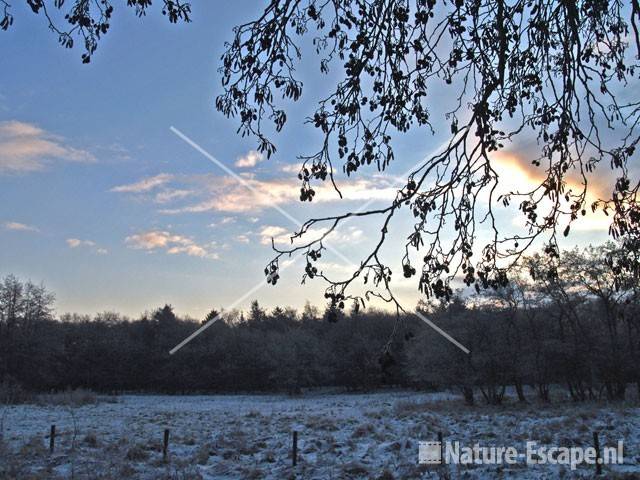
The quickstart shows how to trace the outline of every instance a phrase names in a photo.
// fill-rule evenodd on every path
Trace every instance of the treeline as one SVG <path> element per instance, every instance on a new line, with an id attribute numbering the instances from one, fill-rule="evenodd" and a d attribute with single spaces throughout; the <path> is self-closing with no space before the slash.
<path id="1" fill-rule="evenodd" d="M 201 392 L 284 391 L 294 393 L 308 387 L 337 386 L 353 389 L 369 389 L 388 384 L 406 384 L 407 380 L 401 370 L 380 353 L 391 334 L 395 320 L 384 312 L 350 316 L 331 308 L 323 314 L 308 305 L 300 315 L 293 309 L 276 308 L 268 313 L 255 302 L 247 314 L 235 312 L 218 321 L 173 356 L 168 351 L 202 325 L 199 321 L 178 318 L 169 304 L 134 321 L 114 313 L 102 313 L 94 316 L 64 315 L 60 318 L 21 316 L 20 309 L 14 310 L 18 315 L 0 323 L 0 378 L 17 383 L 24 389 L 41 391 L 83 387 L 102 392 L 143 391 L 176 393 Z M 19 291 L 23 285 L 13 277 L 6 277 L 1 289 Z M 393 343 L 395 350 L 401 353 L 403 344 L 399 340 Z M 19 295 L 1 296 L 4 298 L 20 299 Z M 209 320 L 217 315 L 215 311 L 208 314 Z"/>
<path id="2" fill-rule="evenodd" d="M 133 321 L 115 313 L 102 313 L 93 317 L 70 315 L 53 318 L 53 296 L 45 288 L 7 276 L 0 285 L 0 380 L 5 390 L 44 391 L 83 387 L 102 392 L 140 391 L 177 393 L 274 391 L 295 393 L 307 388 L 332 387 L 369 390 L 386 386 L 417 388 L 454 388 L 463 393 L 467 402 L 502 403 L 507 387 L 513 387 L 521 401 L 527 401 L 525 386 L 533 386 L 539 399 L 551 401 L 551 385 L 561 385 L 567 397 L 577 401 L 600 398 L 623 400 L 631 385 L 640 388 L 640 333 L 637 271 L 629 267 L 628 259 L 619 257 L 617 246 L 611 243 L 598 247 L 566 252 L 560 257 L 536 255 L 523 261 L 521 271 L 512 272 L 507 287 L 455 298 L 447 303 L 420 303 L 416 311 L 434 321 L 471 351 L 468 355 L 428 327 L 415 313 L 400 317 L 381 311 L 353 310 L 349 313 L 331 306 L 322 311 L 308 305 L 300 313 L 286 307 L 265 311 L 255 301 L 249 312 L 231 312 L 173 356 L 167 352 L 218 312 L 213 311 L 202 321 L 178 318 L 168 304 Z"/>

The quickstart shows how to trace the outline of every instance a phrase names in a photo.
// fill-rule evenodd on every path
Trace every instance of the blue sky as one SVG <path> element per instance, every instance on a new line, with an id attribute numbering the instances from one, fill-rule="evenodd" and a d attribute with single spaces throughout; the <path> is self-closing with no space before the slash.
<path id="1" fill-rule="evenodd" d="M 208 310 L 226 306 L 263 279 L 262 270 L 272 255 L 268 244 L 270 236 L 280 239 L 296 226 L 270 206 L 274 201 L 299 220 L 333 211 L 344 211 L 372 197 L 381 203 L 392 196 L 400 174 L 441 144 L 449 126 L 434 135 L 419 130 L 396 141 L 396 162 L 384 176 L 373 172 L 344 183 L 348 200 L 340 203 L 330 190 L 321 192 L 316 203 L 297 202 L 296 155 L 312 151 L 318 136 L 301 121 L 313 108 L 313 101 L 329 82 L 308 65 L 299 72 L 310 98 L 290 107 L 288 126 L 276 139 L 278 152 L 270 161 L 254 153 L 256 142 L 236 135 L 237 124 L 214 111 L 214 98 L 221 91 L 218 60 L 233 26 L 256 15 L 258 2 L 241 1 L 222 9 L 217 2 L 193 3 L 193 24 L 171 25 L 155 10 L 140 20 L 128 8 L 120 8 L 90 65 L 81 65 L 79 49 L 63 50 L 40 18 L 21 5 L 14 5 L 15 25 L 1 36 L 0 53 L 4 63 L 0 85 L 0 275 L 11 273 L 43 283 L 56 292 L 58 313 L 72 311 L 87 313 L 113 309 L 133 316 L 168 302 L 180 313 L 202 318 Z M 306 300 L 322 304 L 321 284 L 299 285 L 302 262 L 285 273 L 279 286 L 263 288 L 252 296 L 268 306 L 279 304 L 301 307 Z M 378 225 L 352 223 L 334 237 L 334 246 L 350 258 L 358 259 Z M 170 131 L 173 125 L 249 182 L 257 193 L 250 192 Z M 585 243 L 606 238 L 599 226 L 578 232 L 571 242 Z M 415 284 L 399 283 L 401 298 L 411 307 L 419 300 Z M 509 175 L 526 177 L 528 173 L 506 154 L 503 159 Z M 347 271 L 338 258 L 327 258 L 327 267 L 337 275 Z M 391 241 L 390 255 L 397 271 L 401 270 L 396 250 L 402 237 Z M 505 212 L 499 221 L 511 226 L 511 213 Z"/>

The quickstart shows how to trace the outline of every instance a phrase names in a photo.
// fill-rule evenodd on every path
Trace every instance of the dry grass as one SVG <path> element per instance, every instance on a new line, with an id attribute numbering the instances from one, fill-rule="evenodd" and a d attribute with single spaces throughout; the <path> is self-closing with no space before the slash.
<path id="1" fill-rule="evenodd" d="M 248 480 L 262 480 L 265 476 L 263 471 L 261 469 L 257 468 L 252 468 L 242 471 L 243 475 L 243 479 L 244 478 Z"/>
<path id="2" fill-rule="evenodd" d="M 141 444 L 136 444 L 129 448 L 126 454 L 126 459 L 132 461 L 146 461 L 149 457 L 149 453 Z"/>
<path id="3" fill-rule="evenodd" d="M 193 456 L 193 461 L 199 465 L 207 465 L 210 456 L 215 455 L 215 448 L 210 443 L 205 443 L 197 448 L 197 449 Z"/>
<path id="4" fill-rule="evenodd" d="M 352 437 L 355 438 L 360 438 L 369 436 L 375 433 L 375 427 L 374 425 L 370 423 L 365 423 L 367 424 L 362 424 L 357 427 L 356 428 L 353 432 Z"/>
<path id="5" fill-rule="evenodd" d="M 85 445 L 90 448 L 97 448 L 98 446 L 98 442 L 96 433 L 92 431 L 88 431 L 83 440 L 84 445 Z"/>
<path id="6" fill-rule="evenodd" d="M 393 474 L 388 470 L 384 470 L 377 478 L 377 480 L 395 480 L 395 478 Z"/>
<path id="7" fill-rule="evenodd" d="M 348 478 L 358 478 L 363 477 L 368 478 L 370 473 L 369 469 L 365 466 L 357 462 L 351 462 L 344 465 L 342 469 L 343 474 Z"/>
<path id="8" fill-rule="evenodd" d="M 47 451 L 42 438 L 37 436 L 34 436 L 21 447 L 20 451 L 20 455 L 24 457 L 32 457 L 45 455 Z"/>
<path id="9" fill-rule="evenodd" d="M 240 412 L 234 417 L 224 410 L 224 417 L 206 416 L 198 417 L 198 428 L 180 429 L 179 425 L 171 424 L 173 450 L 168 462 L 163 461 L 161 451 L 161 431 L 157 418 L 183 418 L 163 411 L 161 415 L 140 415 L 139 424 L 129 425 L 121 433 L 98 429 L 95 421 L 78 424 L 76 450 L 66 448 L 71 429 L 60 423 L 62 440 L 53 457 L 48 456 L 45 427 L 39 439 L 31 439 L 20 452 L 20 442 L 11 443 L 14 466 L 0 456 L 0 480 L 29 478 L 29 472 L 49 468 L 47 479 L 56 480 L 57 466 L 75 459 L 75 478 L 97 480 L 148 478 L 164 480 L 200 480 L 199 470 L 228 478 L 272 478 L 275 471 L 284 480 L 290 471 L 291 427 L 300 430 L 298 478 L 326 478 L 384 480 L 424 477 L 427 472 L 434 478 L 444 478 L 435 470 L 425 471 L 415 464 L 417 439 L 433 439 L 439 431 L 448 439 L 457 439 L 462 427 L 470 439 L 481 438 L 498 444 L 535 440 L 541 444 L 574 446 L 591 442 L 591 428 L 601 429 L 601 443 L 609 444 L 630 424 L 622 419 L 637 415 L 637 408 L 609 406 L 603 412 L 598 405 L 557 404 L 550 407 L 537 408 L 537 404 L 521 405 L 510 404 L 500 409 L 491 406 L 457 407 L 448 412 L 433 412 L 433 404 L 419 397 L 412 402 L 405 399 L 393 399 L 381 405 L 370 405 L 358 415 L 350 409 L 307 412 L 287 410 L 278 417 L 256 414 L 257 410 Z M 75 410 L 80 417 L 85 412 L 92 415 L 103 407 Z M 376 458 L 390 459 L 384 463 L 374 463 Z M 402 420 L 393 417 L 393 411 L 400 413 Z M 213 436 L 209 425 L 217 425 Z M 15 460 L 27 466 L 21 470 Z M 6 475 L 9 469 L 20 474 Z M 52 470 L 52 457 L 58 462 Z M 311 476 L 320 470 L 324 476 Z M 470 471 L 482 468 L 470 465 Z M 566 478 L 573 478 L 570 471 Z"/>
<path id="10" fill-rule="evenodd" d="M 314 415 L 306 419 L 305 426 L 310 429 L 320 431 L 338 431 L 339 428 L 334 419 L 329 418 L 325 416 Z"/>
<path id="11" fill-rule="evenodd" d="M 36 396 L 36 404 L 43 406 L 70 406 L 74 407 L 98 403 L 98 397 L 96 393 L 86 389 L 78 388 L 78 389 L 46 394 L 41 394 Z"/>
<path id="12" fill-rule="evenodd" d="M 195 466 L 181 466 L 177 467 L 173 467 L 164 477 L 161 477 L 161 480 L 202 480 L 203 478 Z"/>

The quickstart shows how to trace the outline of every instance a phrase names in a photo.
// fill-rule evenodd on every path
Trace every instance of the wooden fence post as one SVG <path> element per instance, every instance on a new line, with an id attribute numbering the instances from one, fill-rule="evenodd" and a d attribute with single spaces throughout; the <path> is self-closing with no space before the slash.
<path id="1" fill-rule="evenodd" d="M 440 445 L 440 455 L 441 465 L 444 465 L 445 461 L 444 456 L 444 447 L 443 436 L 442 432 L 438 432 L 437 435 L 437 439 Z"/>
<path id="2" fill-rule="evenodd" d="M 292 457 L 292 464 L 294 468 L 297 464 L 297 454 L 298 444 L 297 446 L 298 440 L 298 432 L 294 430 L 293 433 Z"/>
<path id="3" fill-rule="evenodd" d="M 166 463 L 168 455 L 169 434 L 169 429 L 165 429 L 164 431 L 163 446 L 163 459 Z"/>
<path id="4" fill-rule="evenodd" d="M 50 430 L 49 447 L 50 453 L 54 453 L 55 443 L 56 427 L 55 425 L 51 425 Z"/>
<path id="5" fill-rule="evenodd" d="M 599 440 L 597 431 L 593 431 L 593 439 L 596 456 L 596 475 L 598 475 L 602 474 L 601 454 L 600 449 Z"/>

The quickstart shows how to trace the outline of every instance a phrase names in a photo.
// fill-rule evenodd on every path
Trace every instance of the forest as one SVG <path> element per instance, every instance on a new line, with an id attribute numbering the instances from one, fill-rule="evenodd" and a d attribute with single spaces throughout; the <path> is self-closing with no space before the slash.
<path id="1" fill-rule="evenodd" d="M 326 387 L 365 391 L 383 388 L 452 389 L 463 394 L 466 403 L 502 404 L 506 389 L 512 388 L 521 402 L 533 395 L 547 403 L 557 391 L 576 402 L 596 399 L 623 400 L 630 390 L 640 390 L 639 362 L 640 348 L 638 271 L 615 243 L 567 251 L 556 257 L 536 254 L 522 259 L 520 268 L 512 272 L 505 287 L 458 290 L 449 300 L 421 300 L 416 308 L 472 351 L 467 355 L 423 323 L 414 313 L 402 314 L 329 305 L 322 310 L 307 304 L 302 312 L 282 307 L 265 310 L 255 300 L 248 311 L 231 311 L 173 356 L 168 351 L 201 325 L 219 315 L 214 309 L 205 319 L 178 318 L 169 304 L 131 319 L 111 311 L 89 316 L 74 314 L 55 315 L 53 294 L 43 287 L 7 274 L 0 283 L 0 400 L 12 403 L 27 398 L 30 393 L 82 388 L 108 393 L 135 392 L 189 393 L 274 392 L 300 394 L 309 389 Z"/>

